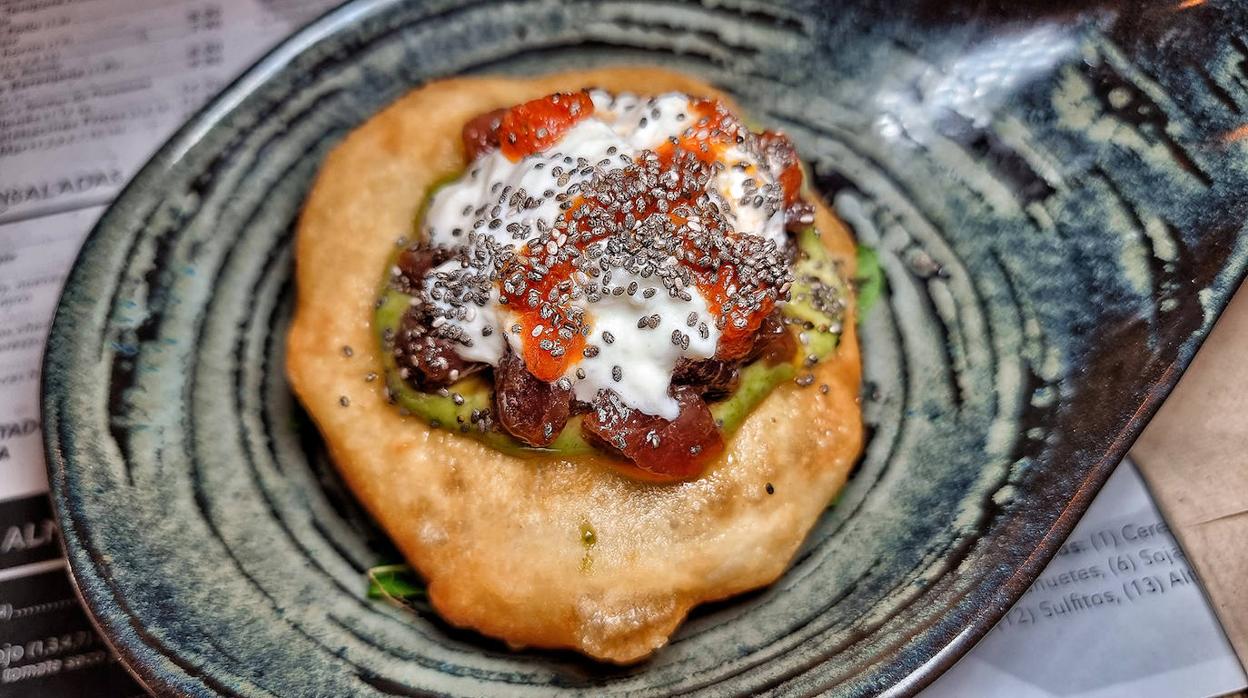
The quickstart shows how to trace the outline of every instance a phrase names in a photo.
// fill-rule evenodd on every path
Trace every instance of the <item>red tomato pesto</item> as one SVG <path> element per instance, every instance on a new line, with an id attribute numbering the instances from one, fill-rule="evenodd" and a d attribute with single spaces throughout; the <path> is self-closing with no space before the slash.
<path id="1" fill-rule="evenodd" d="M 502 152 L 511 162 L 516 162 L 528 155 L 543 151 L 558 142 L 566 131 L 582 120 L 593 114 L 594 106 L 590 96 L 585 92 L 571 93 L 558 93 L 524 103 L 507 109 L 501 119 L 498 138 Z"/>
<path id="2" fill-rule="evenodd" d="M 592 319 L 578 308 L 561 304 L 551 316 L 543 318 L 528 300 L 535 291 L 540 298 L 553 299 L 559 286 L 568 284 L 575 269 L 567 262 L 545 270 L 531 254 L 517 257 L 518 273 L 534 272 L 523 293 L 500 292 L 500 296 L 519 316 L 524 360 L 530 372 L 543 381 L 555 381 L 580 359 Z M 586 92 L 554 94 L 472 120 L 464 130 L 464 143 L 484 146 L 496 142 L 502 153 L 513 162 L 556 145 L 567 131 L 594 112 L 593 102 Z M 732 320 L 722 323 L 715 359 L 739 359 L 748 353 L 761 322 L 775 307 L 775 297 L 768 296 L 745 313 L 733 301 L 745 294 L 767 290 L 762 283 L 748 288 L 730 263 L 713 268 L 695 263 L 699 251 L 691 239 L 682 241 L 690 255 L 680 263 L 690 271 L 713 316 L 723 318 L 727 312 Z M 744 139 L 745 127 L 718 100 L 697 99 L 690 102 L 691 126 L 678 138 L 671 139 L 655 150 L 661 170 L 682 176 L 682 167 L 691 158 L 707 166 L 725 159 L 725 150 Z M 678 226 L 688 222 L 673 211 L 692 205 L 702 192 L 695 191 L 676 199 L 639 198 L 631 213 L 640 219 L 663 212 Z M 564 212 L 564 220 L 580 234 L 577 245 L 583 248 L 602 238 L 588 228 L 588 216 L 578 215 L 578 208 L 602 206 L 579 195 Z M 779 177 L 787 206 L 797 200 L 803 179 L 795 155 Z M 764 133 L 761 140 L 768 146 L 788 139 L 778 134 Z M 737 238 L 741 233 L 725 229 L 728 238 Z M 617 222 L 623 223 L 625 212 L 614 213 Z M 487 132 L 492 125 L 498 130 L 493 137 Z"/>

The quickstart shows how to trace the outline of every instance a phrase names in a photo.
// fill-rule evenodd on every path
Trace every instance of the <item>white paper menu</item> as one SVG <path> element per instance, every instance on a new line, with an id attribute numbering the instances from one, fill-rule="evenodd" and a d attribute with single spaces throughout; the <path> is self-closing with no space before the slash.
<path id="1" fill-rule="evenodd" d="M 43 342 L 62 282 L 85 234 L 132 173 L 187 116 L 274 43 L 336 2 L 329 0 L 0 0 L 0 696 L 143 696 L 143 691 L 113 658 L 76 601 L 61 557 L 48 499 L 39 425 L 38 374 Z"/>
<path id="2" fill-rule="evenodd" d="M 1197 578 L 1152 501 L 1133 463 L 1128 459 L 1119 466 L 1051 563 L 1000 623 L 963 659 L 922 694 L 924 698 L 956 698 L 979 695 L 1042 698 L 1065 696 L 1092 698 L 1172 696 L 1177 698 L 1220 695 L 1245 687 L 1245 675 L 1204 596 Z"/>
<path id="3" fill-rule="evenodd" d="M 107 204 L 154 149 L 200 104 L 282 36 L 335 2 L 327 0 L 0 0 L 0 695 L 143 695 L 92 630 L 67 583 L 48 503 L 39 421 L 38 374 L 43 342 L 62 281 L 86 233 Z M 965 696 L 1157 696 L 1199 698 L 1239 689 L 1248 684 L 1203 596 L 1199 584 L 1150 499 L 1132 465 L 1121 466 L 1052 564 L 998 627 L 958 665 L 923 693 L 926 698 Z"/>

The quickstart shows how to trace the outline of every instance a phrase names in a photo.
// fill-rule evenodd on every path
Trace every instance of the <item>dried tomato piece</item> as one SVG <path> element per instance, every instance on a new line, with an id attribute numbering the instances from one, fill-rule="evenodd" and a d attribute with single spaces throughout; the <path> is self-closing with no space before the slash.
<path id="1" fill-rule="evenodd" d="M 507 433 L 532 446 L 542 447 L 550 444 L 563 429 L 569 417 L 572 399 L 571 389 L 562 387 L 557 383 L 549 383 L 539 379 L 529 372 L 521 358 L 509 350 L 495 369 L 495 398 L 498 422 Z"/>
<path id="2" fill-rule="evenodd" d="M 795 233 L 806 229 L 813 225 L 815 218 L 815 210 L 813 205 L 804 199 L 799 197 L 792 203 L 785 206 L 785 224 L 786 230 Z"/>
<path id="3" fill-rule="evenodd" d="M 793 360 L 797 352 L 797 343 L 792 334 L 785 325 L 781 312 L 777 309 L 768 315 L 762 322 L 754 339 L 754 344 L 750 352 L 746 357 L 746 361 L 761 360 L 770 365 L 775 365 L 789 362 Z"/>
<path id="4" fill-rule="evenodd" d="M 444 250 L 436 249 L 421 245 L 412 245 L 400 252 L 396 261 L 400 274 L 397 280 L 399 286 L 399 290 L 410 295 L 418 295 L 423 280 L 430 270 L 446 261 L 450 255 Z"/>
<path id="5" fill-rule="evenodd" d="M 725 397 L 735 390 L 739 382 L 739 363 L 734 361 L 722 361 L 714 359 L 696 360 L 681 358 L 676 364 L 673 375 L 673 384 L 693 386 L 705 399 L 719 399 Z"/>
<path id="6" fill-rule="evenodd" d="M 705 402 L 694 388 L 687 386 L 674 386 L 671 393 L 681 408 L 678 416 L 671 421 L 627 407 L 612 390 L 598 391 L 591 411 L 585 415 L 581 429 L 588 440 L 627 459 L 643 470 L 666 477 L 687 478 L 699 474 L 707 462 L 721 452 L 724 446 L 722 437 Z"/>
<path id="7" fill-rule="evenodd" d="M 481 155 L 499 147 L 499 131 L 506 109 L 497 109 L 480 115 L 467 122 L 463 128 L 461 135 L 467 160 L 471 162 Z"/>
<path id="8" fill-rule="evenodd" d="M 464 360 L 457 354 L 452 340 L 432 335 L 429 331 L 426 319 L 418 308 L 412 308 L 405 313 L 400 323 L 393 350 L 399 370 L 406 369 L 405 379 L 417 389 L 428 390 L 447 386 L 466 376 L 485 368 L 483 364 Z"/>

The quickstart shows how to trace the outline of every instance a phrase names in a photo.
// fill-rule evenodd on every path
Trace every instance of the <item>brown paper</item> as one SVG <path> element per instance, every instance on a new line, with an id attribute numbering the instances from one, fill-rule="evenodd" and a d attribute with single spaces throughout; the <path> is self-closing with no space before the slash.
<path id="1" fill-rule="evenodd" d="M 1227 635 L 1242 664 L 1248 665 L 1248 360 L 1248 284 L 1237 292 L 1192 364 L 1135 445 L 1130 455 L 1144 476 L 1159 507 L 1196 570 Z"/>

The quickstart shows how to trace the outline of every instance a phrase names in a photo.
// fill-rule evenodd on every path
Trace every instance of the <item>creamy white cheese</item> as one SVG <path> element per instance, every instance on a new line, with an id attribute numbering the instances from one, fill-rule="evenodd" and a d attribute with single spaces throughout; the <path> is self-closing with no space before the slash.
<path id="1" fill-rule="evenodd" d="M 538 225 L 548 229 L 562 214 L 557 196 L 591 179 L 588 167 L 609 159 L 618 168 L 620 154 L 634 158 L 645 150 L 653 150 L 691 126 L 690 98 L 682 94 L 667 94 L 651 99 L 593 90 L 594 114 L 572 126 L 554 146 L 513 163 L 497 149 L 478 158 L 461 177 L 438 190 L 430 202 L 424 223 L 426 239 L 432 247 L 472 252 L 469 231 L 519 251 L 538 232 Z M 592 304 L 582 297 L 574 302 L 585 309 L 591 330 L 586 342 L 599 348 L 598 356 L 573 361 L 565 373 L 578 399 L 590 401 L 601 388 L 615 390 L 625 404 L 646 413 L 674 420 L 680 409 L 668 392 L 674 368 L 679 358 L 702 359 L 713 357 L 720 334 L 706 301 L 695 286 L 688 287 L 689 301 L 672 297 L 655 278 L 644 279 L 616 269 L 604 296 Z M 736 146 L 727 148 L 722 158 L 726 166 L 711 179 L 709 194 L 738 233 L 760 236 L 782 246 L 785 240 L 783 209 L 768 216 L 764 208 L 739 205 L 748 190 L 774 184 L 778 177 L 765 162 Z M 473 304 L 455 311 L 447 300 L 434 297 L 428 301 L 454 318 L 439 321 L 457 324 L 472 341 L 455 349 L 464 359 L 498 365 L 508 342 L 517 354 L 524 355 L 522 344 L 530 338 L 509 331 L 517 317 L 509 307 L 501 304 L 497 288 L 484 305 Z M 510 201 L 502 194 L 523 191 L 536 205 Z M 656 315 L 660 318 L 657 328 L 638 328 L 639 317 Z M 452 274 L 461 262 L 449 261 L 434 270 Z M 426 294 L 434 288 L 436 274 L 429 275 L 425 281 Z M 633 293 L 610 293 L 636 282 Z M 687 346 L 672 335 L 675 329 L 687 337 Z M 556 170 L 568 174 L 563 177 L 551 176 Z"/>

